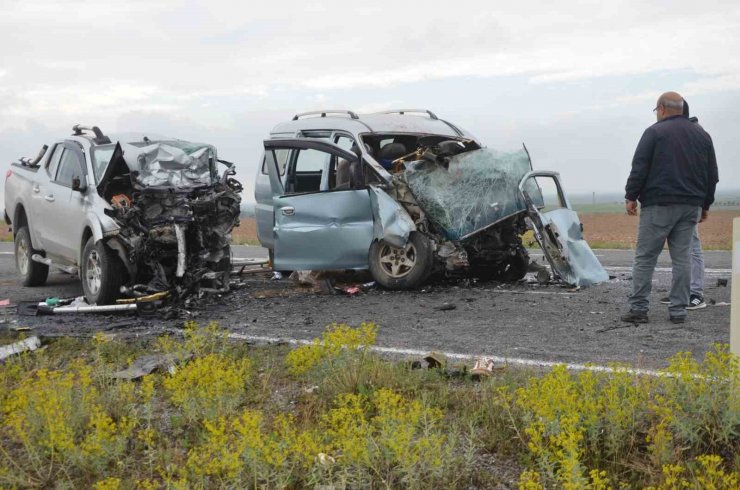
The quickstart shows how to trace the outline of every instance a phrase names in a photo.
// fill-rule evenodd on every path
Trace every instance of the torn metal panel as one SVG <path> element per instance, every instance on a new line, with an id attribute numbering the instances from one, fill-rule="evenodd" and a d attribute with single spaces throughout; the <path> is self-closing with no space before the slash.
<path id="1" fill-rule="evenodd" d="M 374 240 L 383 240 L 394 247 L 401 248 L 405 247 L 410 233 L 416 230 L 416 226 L 405 209 L 400 204 L 378 187 L 371 185 L 369 189 L 370 200 L 372 207 L 374 217 L 373 236 Z"/>
<path id="2" fill-rule="evenodd" d="M 542 232 L 538 233 L 541 246 L 553 268 L 564 282 L 577 286 L 586 286 L 608 281 L 608 275 L 582 235 L 580 222 L 576 213 L 568 208 L 562 208 L 541 214 Z"/>
<path id="3" fill-rule="evenodd" d="M 445 165 L 427 160 L 420 160 L 406 165 L 405 179 L 418 203 L 424 210 L 430 220 L 440 227 L 445 238 L 452 240 L 463 239 L 515 214 L 525 211 L 525 207 L 518 195 L 518 185 L 523 177 L 531 170 L 531 163 L 525 150 L 509 153 L 503 153 L 484 148 L 462 153 L 449 157 Z"/>
<path id="4" fill-rule="evenodd" d="M 583 237 L 581 225 L 576 212 L 572 210 L 563 190 L 557 172 L 530 172 L 522 181 L 519 186 L 522 199 L 526 204 L 536 239 L 551 266 L 556 277 L 564 282 L 577 286 L 587 286 L 607 281 L 609 276 Z M 551 211 L 541 212 L 542 207 L 537 204 L 541 194 L 532 199 L 530 192 L 536 177 L 550 178 L 554 180 L 562 207 Z M 538 193 L 540 188 L 536 187 Z"/>

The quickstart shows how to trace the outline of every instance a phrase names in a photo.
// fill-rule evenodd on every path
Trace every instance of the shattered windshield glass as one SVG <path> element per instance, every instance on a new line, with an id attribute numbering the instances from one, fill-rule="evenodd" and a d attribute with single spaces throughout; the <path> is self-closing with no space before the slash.
<path id="1" fill-rule="evenodd" d="M 518 188 L 520 181 L 531 169 L 529 157 L 524 149 L 509 153 L 483 148 L 450 157 L 448 167 L 436 162 L 420 161 L 410 163 L 405 169 L 405 178 L 415 198 L 431 220 L 444 231 L 445 237 L 452 240 L 462 239 L 501 220 L 526 210 L 524 203 L 519 199 Z M 533 197 L 540 193 L 534 181 L 530 180 L 527 190 Z"/>

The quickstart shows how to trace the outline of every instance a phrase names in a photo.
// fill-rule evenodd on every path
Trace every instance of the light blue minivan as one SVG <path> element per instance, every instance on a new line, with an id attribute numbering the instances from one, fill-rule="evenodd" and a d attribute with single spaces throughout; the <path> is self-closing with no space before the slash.
<path id="1" fill-rule="evenodd" d="M 418 288 L 434 272 L 471 275 L 482 280 L 516 281 L 524 277 L 529 267 L 529 257 L 521 236 L 531 227 L 550 264 L 554 278 L 577 286 L 605 281 L 608 276 L 584 240 L 581 225 L 564 194 L 557 172 L 534 172 L 527 149 L 506 153 L 485 148 L 472 134 L 426 110 L 401 110 L 359 115 L 351 111 L 327 110 L 294 115 L 293 120 L 276 125 L 264 143 L 264 156 L 255 183 L 256 215 L 258 239 L 270 252 L 275 270 L 368 270 L 379 284 L 390 289 Z"/>

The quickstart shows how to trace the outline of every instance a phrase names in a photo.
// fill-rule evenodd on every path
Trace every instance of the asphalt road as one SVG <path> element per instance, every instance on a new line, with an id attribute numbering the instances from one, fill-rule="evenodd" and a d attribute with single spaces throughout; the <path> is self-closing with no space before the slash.
<path id="1" fill-rule="evenodd" d="M 583 363 L 625 362 L 637 367 L 654 368 L 665 366 L 669 357 L 680 351 L 689 351 L 700 357 L 716 342 L 729 343 L 730 306 L 712 306 L 689 313 L 689 323 L 675 326 L 668 321 L 666 307 L 657 303 L 666 294 L 670 284 L 670 260 L 666 253 L 661 256 L 655 277 L 649 325 L 622 324 L 617 317 L 626 310 L 626 298 L 630 291 L 632 251 L 598 250 L 597 255 L 614 278 L 607 283 L 573 292 L 558 285 L 475 283 L 468 281 L 437 281 L 419 291 L 396 292 L 373 289 L 356 296 L 336 295 L 298 286 L 290 280 L 272 281 L 268 274 L 245 275 L 243 288 L 219 299 L 199 305 L 175 319 L 143 318 L 128 314 L 20 317 L 11 314 L 5 323 L 10 326 L 30 326 L 37 335 L 87 335 L 101 330 L 123 336 L 150 335 L 179 327 L 187 317 L 202 321 L 216 320 L 233 331 L 244 335 L 301 339 L 316 338 L 331 322 L 345 322 L 355 326 L 364 321 L 376 321 L 380 327 L 378 344 L 384 347 L 425 351 L 431 350 L 532 360 Z M 81 286 L 76 278 L 60 272 L 51 273 L 47 285 L 39 288 L 22 288 L 16 276 L 11 244 L 0 244 L 0 298 L 10 298 L 12 302 L 41 300 L 51 296 L 68 297 L 81 295 Z M 731 252 L 709 251 L 705 253 L 707 273 L 705 297 L 720 303 L 730 303 L 730 287 L 718 286 L 718 279 L 730 278 Z M 236 246 L 235 257 L 266 258 L 266 251 L 258 247 Z M 441 312 L 438 307 L 446 302 L 456 308 Z M 338 281 L 361 282 L 367 278 L 345 278 Z"/>

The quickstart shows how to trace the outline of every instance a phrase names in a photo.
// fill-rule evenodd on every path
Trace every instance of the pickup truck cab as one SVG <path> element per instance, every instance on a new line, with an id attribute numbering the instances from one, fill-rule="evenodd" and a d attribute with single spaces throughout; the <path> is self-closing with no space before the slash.
<path id="1" fill-rule="evenodd" d="M 17 269 L 25 286 L 37 286 L 46 283 L 50 264 L 54 263 L 70 272 L 79 273 L 81 264 L 86 257 L 88 264 L 83 269 L 89 276 L 85 292 L 94 300 L 100 288 L 101 263 L 102 259 L 94 249 L 107 233 L 119 228 L 111 218 L 103 214 L 106 204 L 95 190 L 95 185 L 113 152 L 96 153 L 96 146 L 112 143 L 97 127 L 92 128 L 92 134 L 85 133 L 85 128 L 75 126 L 73 135 L 45 145 L 38 157 L 32 161 L 25 159 L 13 164 L 6 175 L 5 190 L 5 219 L 13 228 Z"/>

